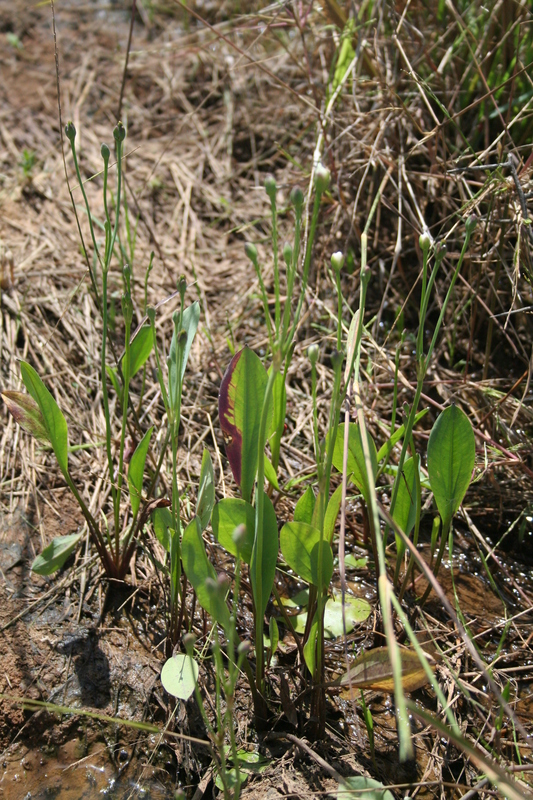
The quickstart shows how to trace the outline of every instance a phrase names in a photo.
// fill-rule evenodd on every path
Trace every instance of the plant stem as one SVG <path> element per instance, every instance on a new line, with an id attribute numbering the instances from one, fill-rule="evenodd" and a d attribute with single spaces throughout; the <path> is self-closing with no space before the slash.
<path id="1" fill-rule="evenodd" d="M 274 382 L 281 366 L 281 354 L 278 349 L 274 356 L 265 391 L 258 438 L 258 466 L 255 511 L 255 535 L 251 563 L 252 583 L 253 587 L 255 614 L 256 682 L 256 687 L 259 694 L 264 695 L 264 647 L 263 624 L 263 551 L 264 547 L 263 532 L 264 508 L 264 453 L 266 442 L 266 430 L 269 408 L 273 391 Z"/>

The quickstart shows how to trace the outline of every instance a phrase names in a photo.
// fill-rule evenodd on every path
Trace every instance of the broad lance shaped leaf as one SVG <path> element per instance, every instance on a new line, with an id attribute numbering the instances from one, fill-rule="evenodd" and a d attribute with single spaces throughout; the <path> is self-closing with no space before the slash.
<path id="1" fill-rule="evenodd" d="M 308 486 L 306 490 L 299 499 L 294 510 L 294 522 L 302 522 L 311 525 L 312 523 L 313 513 L 315 505 L 315 496 L 312 487 Z"/>
<path id="2" fill-rule="evenodd" d="M 299 577 L 311 584 L 318 586 L 319 578 L 320 530 L 304 522 L 291 522 L 284 525 L 280 534 L 280 545 L 283 556 L 287 563 L 296 573 Z M 328 541 L 324 538 L 322 545 L 322 578 L 323 588 L 328 586 L 333 574 L 333 559 L 331 547 Z"/>
<path id="3" fill-rule="evenodd" d="M 141 498 L 143 481 L 144 469 L 151 436 L 153 430 L 153 426 L 147 430 L 132 456 L 129 464 L 127 476 L 132 510 L 134 517 L 137 513 L 139 508 Z"/>
<path id="4" fill-rule="evenodd" d="M 271 593 L 274 582 L 279 546 L 279 541 L 276 512 L 270 498 L 265 495 L 264 500 L 263 527 L 263 549 L 261 565 L 262 579 L 262 595 L 260 608 L 256 608 L 256 614 L 264 615 Z M 253 593 L 256 602 L 258 605 L 256 584 L 257 564 L 257 543 L 255 539 L 250 564 L 250 575 Z"/>
<path id="5" fill-rule="evenodd" d="M 173 524 L 173 519 L 169 508 L 163 507 L 156 509 L 153 513 L 153 521 L 155 536 L 169 554 L 170 553 Z"/>
<path id="6" fill-rule="evenodd" d="M 398 491 L 393 514 L 393 519 L 405 534 L 409 535 L 415 524 L 417 512 L 417 480 L 420 480 L 419 475 L 419 465 L 418 460 L 411 457 L 405 461 L 401 475 L 396 478 L 399 482 Z M 397 536 L 398 544 L 401 540 Z"/>
<path id="7" fill-rule="evenodd" d="M 35 400 L 28 394 L 16 391 L 5 391 L 1 395 L 9 411 L 15 420 L 26 432 L 40 440 L 50 443 L 50 441 L 43 417 L 39 407 Z"/>
<path id="8" fill-rule="evenodd" d="M 438 417 L 433 427 L 429 438 L 427 452 L 427 467 L 431 487 L 444 529 L 449 526 L 462 501 L 470 483 L 475 462 L 475 437 L 470 421 L 464 412 L 453 404 L 445 409 Z"/>
<path id="9" fill-rule="evenodd" d="M 145 364 L 153 348 L 153 333 L 150 325 L 144 325 L 135 333 L 130 343 L 130 357 L 129 376 L 124 376 L 125 382 L 129 382 Z M 118 368 L 106 365 L 106 372 L 112 383 L 118 397 L 122 398 L 122 385 L 118 377 Z M 122 371 L 124 370 L 124 355 L 121 356 L 120 363 Z"/>
<path id="10" fill-rule="evenodd" d="M 197 515 L 200 521 L 202 530 L 206 528 L 209 523 L 215 502 L 215 487 L 213 467 L 211 457 L 208 450 L 204 448 L 202 459 L 196 510 Z"/>
<path id="11" fill-rule="evenodd" d="M 222 380 L 219 396 L 219 416 L 221 429 L 226 438 L 226 451 L 232 472 L 244 500 L 250 502 L 256 477 L 258 462 L 258 445 L 260 424 L 267 381 L 267 373 L 258 356 L 247 347 L 234 356 Z"/>
<path id="12" fill-rule="evenodd" d="M 32 570 L 38 574 L 43 575 L 49 575 L 61 568 L 75 549 L 83 534 L 71 534 L 64 536 L 55 538 L 42 552 L 34 561 L 32 565 Z"/>
<path id="13" fill-rule="evenodd" d="M 184 310 L 182 320 L 181 331 L 174 331 L 171 342 L 169 356 L 169 372 L 168 376 L 169 392 L 169 398 L 172 408 L 176 409 L 179 392 L 179 388 L 182 383 L 191 347 L 197 330 L 200 314 L 200 308 L 198 300 Z M 183 330 L 186 335 L 182 345 L 181 362 L 181 371 L 178 370 L 179 360 L 179 352 L 180 345 L 177 340 Z"/>
<path id="14" fill-rule="evenodd" d="M 66 421 L 55 400 L 40 378 L 35 369 L 25 362 L 21 362 L 21 371 L 22 379 L 26 388 L 38 405 L 41 412 L 48 439 L 51 444 L 59 466 L 64 476 L 68 476 L 68 430 Z"/>
<path id="15" fill-rule="evenodd" d="M 228 607 L 224 599 L 209 592 L 205 582 L 208 578 L 215 582 L 217 578 L 215 570 L 207 557 L 201 531 L 200 522 L 196 516 L 189 524 L 183 534 L 181 545 L 181 557 L 185 573 L 195 592 L 199 603 L 211 616 L 217 622 L 227 631 L 230 623 Z"/>
<path id="16" fill-rule="evenodd" d="M 130 372 L 129 379 L 133 378 L 139 370 L 143 367 L 151 353 L 153 346 L 153 332 L 150 325 L 143 325 L 134 336 L 130 344 Z"/>

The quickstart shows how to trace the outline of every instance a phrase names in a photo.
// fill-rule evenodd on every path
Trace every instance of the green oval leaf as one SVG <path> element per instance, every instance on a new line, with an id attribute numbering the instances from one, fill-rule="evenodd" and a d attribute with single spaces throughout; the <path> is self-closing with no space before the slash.
<path id="1" fill-rule="evenodd" d="M 267 372 L 257 355 L 247 347 L 234 356 L 222 380 L 219 396 L 219 416 L 221 428 L 226 438 L 226 451 L 232 472 L 244 500 L 250 502 L 256 477 L 258 462 L 258 447 L 259 431 L 267 379 Z"/>
<path id="2" fill-rule="evenodd" d="M 378 781 L 362 776 L 354 776 L 345 779 L 343 788 L 339 788 L 337 795 L 337 800 L 352 800 L 356 798 L 367 800 L 394 800 L 394 795 Z"/>
<path id="3" fill-rule="evenodd" d="M 139 508 L 142 492 L 144 469 L 151 436 L 153 430 L 153 426 L 146 431 L 146 432 L 134 451 L 129 463 L 127 477 L 129 489 L 131 506 L 133 515 L 136 516 Z"/>
<path id="4" fill-rule="evenodd" d="M 428 441 L 427 456 L 428 473 L 431 487 L 444 529 L 449 526 L 462 501 L 470 483 L 475 462 L 475 438 L 471 423 L 465 413 L 455 405 L 451 405 L 440 414 L 433 427 Z"/>
<path id="5" fill-rule="evenodd" d="M 161 672 L 161 681 L 163 686 L 167 693 L 182 700 L 186 700 L 191 696 L 194 691 L 198 676 L 198 665 L 196 661 L 187 655 L 178 653 L 166 661 Z"/>
<path id="6" fill-rule="evenodd" d="M 328 599 L 325 606 L 324 621 L 324 636 L 328 639 L 333 639 L 342 636 L 344 632 L 343 628 L 342 613 L 342 602 L 340 596 L 336 595 Z M 371 613 L 371 605 L 364 599 L 346 595 L 345 600 L 346 633 L 352 632 L 357 624 L 365 621 Z M 307 612 L 305 611 L 293 618 L 293 622 L 296 633 L 303 633 L 305 629 L 307 620 Z"/>
<path id="7" fill-rule="evenodd" d="M 342 602 L 340 595 L 336 595 L 328 599 L 325 606 L 324 621 L 324 635 L 328 638 L 337 638 L 343 635 Z M 347 595 L 345 597 L 345 611 L 346 633 L 350 633 L 358 623 L 365 621 L 371 613 L 371 607 L 367 600 Z"/>
<path id="8" fill-rule="evenodd" d="M 244 525 L 246 530 L 246 536 L 241 546 L 240 556 L 245 563 L 250 563 L 253 548 L 255 524 L 255 511 L 252 505 L 240 498 L 225 498 L 215 505 L 212 515 L 212 527 L 215 538 L 228 552 L 235 556 L 237 555 L 237 548 L 233 539 L 233 533 L 238 526 Z"/>
<path id="9" fill-rule="evenodd" d="M 23 361 L 21 365 L 21 374 L 24 385 L 39 407 L 48 438 L 51 444 L 59 466 L 64 476 L 68 476 L 68 430 L 66 421 L 55 400 L 40 378 L 35 369 Z"/>
<path id="10" fill-rule="evenodd" d="M 52 541 L 33 562 L 31 569 L 38 574 L 43 575 L 49 575 L 62 567 L 73 552 L 81 538 L 82 534 L 72 534 L 55 538 Z"/>
<path id="11" fill-rule="evenodd" d="M 291 522 L 284 525 L 280 534 L 280 545 L 283 556 L 288 565 L 294 570 L 299 577 L 311 584 L 318 586 L 319 574 L 320 530 L 304 522 Z M 333 559 L 331 547 L 328 541 L 324 538 L 322 549 L 323 554 L 322 567 L 323 587 L 328 586 L 333 574 Z"/>

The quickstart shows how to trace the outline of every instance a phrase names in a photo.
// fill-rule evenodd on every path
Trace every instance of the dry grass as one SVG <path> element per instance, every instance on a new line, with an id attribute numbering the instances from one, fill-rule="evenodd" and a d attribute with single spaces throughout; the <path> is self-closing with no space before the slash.
<path id="1" fill-rule="evenodd" d="M 474 212 L 480 220 L 424 390 L 432 415 L 451 401 L 465 408 L 477 432 L 478 478 L 467 499 L 456 542 L 455 576 L 460 606 L 487 660 L 495 654 L 503 627 L 509 627 L 493 673 L 501 688 L 510 680 L 518 719 L 530 726 L 531 560 L 516 561 L 518 531 L 530 547 L 532 416 L 530 400 L 531 320 L 531 230 L 527 219 L 533 103 L 526 55 L 533 55 L 531 14 L 525 4 L 500 1 L 490 21 L 474 36 L 477 3 L 460 13 L 460 5 L 445 4 L 439 24 L 423 2 L 396 8 L 383 2 L 368 6 L 350 73 L 334 102 L 327 103 L 329 73 L 339 39 L 334 17 L 298 3 L 237 14 L 229 3 L 206 11 L 211 27 L 201 25 L 176 6 L 139 2 L 121 114 L 128 131 L 126 169 L 129 208 L 139 218 L 133 267 L 137 322 L 144 314 L 144 277 L 152 249 L 156 253 L 146 300 L 154 306 L 174 293 L 178 276 L 186 275 L 190 299 L 199 298 L 203 314 L 189 362 L 184 400 L 181 479 L 190 500 L 194 499 L 204 444 L 212 451 L 220 496 L 233 493 L 216 419 L 218 385 L 230 357 L 229 341 L 261 351 L 266 341 L 257 281 L 242 249 L 246 239 L 257 243 L 262 262 L 270 267 L 268 205 L 262 186 L 266 174 L 275 174 L 284 205 L 294 184 L 307 188 L 316 153 L 333 171 L 333 190 L 323 207 L 306 311 L 290 373 L 283 479 L 303 475 L 312 469 L 310 371 L 304 352 L 313 340 L 324 348 L 319 371 L 320 415 L 325 427 L 331 384 L 326 329 L 337 309 L 326 264 L 335 249 L 353 253 L 355 272 L 342 276 L 346 307 L 357 308 L 360 235 L 379 186 L 383 188 L 369 242 L 371 281 L 364 349 L 364 394 L 369 427 L 380 444 L 390 418 L 395 352 L 399 348 L 399 403 L 410 402 L 416 377 L 412 341 L 417 322 L 422 231 L 447 242 L 447 252 L 428 322 L 435 322 L 461 246 L 465 219 Z M 29 359 L 46 381 L 68 419 L 71 442 L 94 445 L 71 456 L 72 471 L 93 511 L 105 506 L 109 491 L 102 442 L 105 430 L 98 376 L 101 323 L 89 285 L 64 173 L 58 123 L 54 50 L 48 7 L 25 12 L 17 1 L 0 12 L 0 30 L 14 33 L 21 43 L 3 46 L 0 127 L 0 241 L 1 293 L 0 366 L 2 387 L 19 388 L 18 358 Z M 59 6 L 56 15 L 63 122 L 73 119 L 87 192 L 96 216 L 102 216 L 100 143 L 110 140 L 119 100 L 130 15 L 114 6 Z M 473 763 L 421 727 L 417 732 L 418 768 L 402 771 L 389 757 L 396 744 L 392 713 L 373 699 L 377 728 L 378 769 L 371 763 L 354 709 L 342 705 L 344 720 L 332 734 L 330 755 L 345 772 L 367 770 L 394 784 L 415 783 L 411 796 L 463 796 L 480 778 Z M 0 512 L 6 521 L 22 511 L 36 527 L 25 552 L 29 559 L 65 527 L 66 512 L 74 529 L 80 521 L 69 507 L 53 459 L 22 434 L 3 409 L 0 439 Z M 499 710 L 486 707 L 480 672 L 474 669 L 435 602 L 421 618 L 447 653 L 440 677 L 466 736 L 510 766 L 520 757 L 530 764 L 529 743 L 515 743 L 510 720 L 497 732 L 494 722 Z M 277 789 L 304 795 L 311 788 L 295 781 L 292 764 L 267 780 Z M 149 561 L 139 555 L 130 579 L 144 588 L 158 585 Z M 161 420 L 156 385 L 147 388 L 144 424 Z M 162 338 L 169 342 L 174 299 L 157 316 Z M 66 147 L 66 163 L 75 204 L 82 205 Z M 489 90 L 505 82 L 496 112 Z M 359 509 L 353 509 L 353 536 L 361 539 Z M 426 420 L 416 435 L 422 449 L 430 426 Z M 466 169 L 510 160 L 506 169 Z M 282 498 L 278 506 L 289 517 L 294 498 Z M 35 153 L 34 166 L 24 173 L 25 150 Z M 292 219 L 286 213 L 279 222 L 288 236 Z M 492 546 L 504 536 L 511 555 Z M 512 92 L 530 92 L 518 108 Z M 497 590 L 487 580 L 482 561 L 487 561 Z M 86 219 L 80 214 L 85 243 L 90 241 Z M 121 291 L 119 272 L 112 277 L 113 289 Z M 355 578 L 372 592 L 367 574 Z M 522 43 L 515 63 L 509 47 Z M 454 597 L 448 574 L 442 585 Z M 420 702 L 435 702 L 424 692 Z M 370 629 L 355 639 L 371 638 Z"/>

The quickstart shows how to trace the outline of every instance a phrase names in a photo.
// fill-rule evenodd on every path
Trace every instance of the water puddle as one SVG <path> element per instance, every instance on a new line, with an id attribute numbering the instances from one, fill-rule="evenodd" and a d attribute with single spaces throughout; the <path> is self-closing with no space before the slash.
<path id="1" fill-rule="evenodd" d="M 72 741 L 57 748 L 46 748 L 30 749 L 21 744 L 13 746 L 0 764 L 0 799 L 5 800 L 80 800 L 130 800 L 171 800 L 175 795 L 169 776 L 160 769 L 150 766 L 124 770 L 123 774 L 111 764 L 105 748 L 95 747 L 93 753 L 80 758 L 80 743 Z M 131 776 L 132 770 L 138 773 L 135 779 Z M 123 750 L 126 760 L 129 755 Z M 119 750 L 118 761 L 122 757 Z"/>

